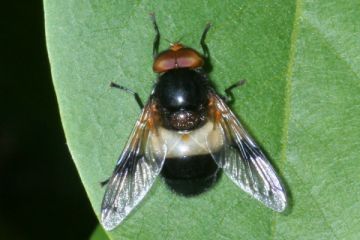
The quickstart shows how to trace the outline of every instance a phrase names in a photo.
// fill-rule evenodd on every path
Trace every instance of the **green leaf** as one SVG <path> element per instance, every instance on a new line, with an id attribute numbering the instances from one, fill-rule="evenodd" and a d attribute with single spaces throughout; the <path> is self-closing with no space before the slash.
<path id="1" fill-rule="evenodd" d="M 99 225 L 95 228 L 95 229 L 91 236 L 90 240 L 107 240 L 109 239 L 104 229 Z"/>
<path id="2" fill-rule="evenodd" d="M 163 37 L 161 48 L 167 48 L 167 43 L 164 38 L 175 41 L 181 38 L 184 44 L 200 49 L 199 40 L 205 24 L 211 20 L 213 26 L 207 38 L 214 68 L 210 75 L 220 93 L 227 86 L 241 79 L 247 79 L 247 83 L 235 91 L 236 101 L 232 107 L 263 148 L 284 179 L 292 200 L 288 214 L 279 214 L 267 209 L 241 191 L 225 176 L 208 192 L 198 197 L 186 198 L 173 194 L 160 178 L 144 200 L 117 229 L 107 234 L 113 239 L 360 239 L 360 163 L 359 159 L 360 113 L 360 26 L 360 6 L 356 0 L 344 1 L 230 1 L 144 1 L 133 3 L 122 1 L 65 1 L 45 0 L 46 33 L 52 73 L 67 142 L 95 212 L 99 217 L 101 201 L 104 191 L 98 183 L 108 178 L 139 114 L 139 110 L 133 98 L 125 93 L 108 89 L 109 82 L 114 81 L 137 91 L 145 101 L 157 76 L 152 71 L 152 44 L 154 33 L 149 17 L 149 12 L 156 12 L 158 23 Z"/>

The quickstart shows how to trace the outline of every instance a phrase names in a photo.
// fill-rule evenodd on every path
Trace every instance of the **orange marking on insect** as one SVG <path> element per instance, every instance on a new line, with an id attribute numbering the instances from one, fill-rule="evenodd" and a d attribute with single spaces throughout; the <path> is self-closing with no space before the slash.
<path id="1" fill-rule="evenodd" d="M 181 44 L 179 43 L 172 43 L 170 47 L 170 50 L 175 51 L 177 51 L 185 47 Z"/>
<path id="2" fill-rule="evenodd" d="M 213 97 L 211 97 L 209 98 L 208 107 L 208 114 L 209 118 L 211 118 L 214 122 L 216 119 L 216 112 L 219 110 L 217 110 L 215 105 L 215 101 Z"/>
<path id="3" fill-rule="evenodd" d="M 151 130 L 155 129 L 154 128 L 154 122 L 152 118 L 149 118 L 147 121 L 147 127 Z"/>
<path id="4" fill-rule="evenodd" d="M 220 122 L 220 121 L 222 117 L 222 115 L 220 111 L 219 110 L 215 110 L 214 116 L 215 114 L 215 120 L 214 118 L 215 122 L 216 123 Z"/>
<path id="5" fill-rule="evenodd" d="M 184 142 L 186 142 L 190 140 L 190 135 L 188 134 L 184 134 L 181 136 L 181 140 Z"/>

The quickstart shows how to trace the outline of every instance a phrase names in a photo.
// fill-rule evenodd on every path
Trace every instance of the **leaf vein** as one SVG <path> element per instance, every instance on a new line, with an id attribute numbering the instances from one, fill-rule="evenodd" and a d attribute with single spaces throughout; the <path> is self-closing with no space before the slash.
<path id="1" fill-rule="evenodd" d="M 285 166 L 286 162 L 287 149 L 289 126 L 290 121 L 291 105 L 291 88 L 292 86 L 291 81 L 293 74 L 293 70 L 295 61 L 296 47 L 298 36 L 299 31 L 299 27 L 301 19 L 303 0 L 296 0 L 295 7 L 295 12 L 293 22 L 292 30 L 290 40 L 289 56 L 289 60 L 287 69 L 285 77 L 286 82 L 285 91 L 285 96 L 284 119 L 282 131 L 281 148 L 281 155 L 279 167 L 279 171 L 282 172 Z M 271 228 L 271 233 L 270 238 L 275 239 L 276 230 L 276 226 L 278 218 L 278 213 L 273 213 L 273 222 Z"/>

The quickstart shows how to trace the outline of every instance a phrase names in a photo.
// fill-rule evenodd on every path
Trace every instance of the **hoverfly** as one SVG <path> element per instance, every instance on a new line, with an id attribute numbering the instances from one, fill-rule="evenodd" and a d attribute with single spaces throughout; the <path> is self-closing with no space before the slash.
<path id="1" fill-rule="evenodd" d="M 280 179 L 267 159 L 255 142 L 248 134 L 227 104 L 225 99 L 217 94 L 211 85 L 204 68 L 204 64 L 208 59 L 209 53 L 205 40 L 210 24 L 206 26 L 200 41 L 204 54 L 202 55 L 192 48 L 186 47 L 178 42 L 171 44 L 170 48 L 158 54 L 160 34 L 154 15 L 151 15 L 156 34 L 153 46 L 153 54 L 154 58 L 153 69 L 159 76 L 147 103 L 143 107 L 138 94 L 116 84 L 111 85 L 133 93 L 138 104 L 142 107 L 142 111 L 126 146 L 117 162 L 113 174 L 107 182 L 107 186 L 101 208 L 101 222 L 106 230 L 110 230 L 118 226 L 143 198 L 149 190 L 165 165 L 173 172 L 180 174 L 184 174 L 184 169 L 179 169 L 179 164 L 171 165 L 173 161 L 182 162 L 197 162 L 199 158 L 210 164 L 215 162 L 216 168 L 221 168 L 225 173 L 237 186 L 268 207 L 279 212 L 284 211 L 287 205 L 286 193 Z M 227 93 L 237 85 L 234 85 L 227 89 Z M 196 177 L 196 171 L 191 173 L 191 177 Z"/>

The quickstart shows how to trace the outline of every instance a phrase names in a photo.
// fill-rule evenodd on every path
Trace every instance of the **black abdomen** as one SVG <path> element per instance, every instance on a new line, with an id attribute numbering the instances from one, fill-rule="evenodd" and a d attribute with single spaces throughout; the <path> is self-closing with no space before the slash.
<path id="1" fill-rule="evenodd" d="M 170 158 L 166 159 L 161 173 L 165 180 L 168 186 L 177 193 L 186 196 L 197 195 L 205 191 L 215 183 L 218 177 L 218 167 L 212 158 L 210 154 L 205 155 L 201 155 L 185 157 L 174 158 Z"/>

